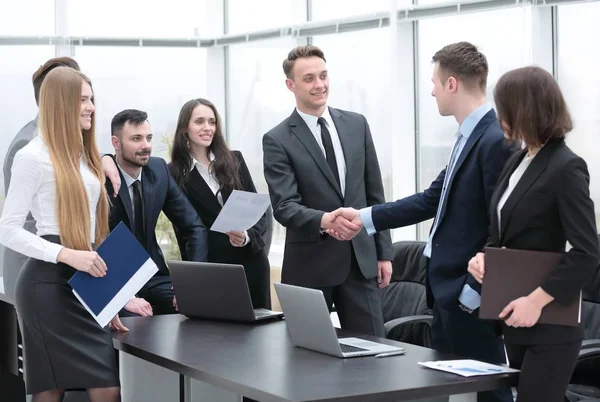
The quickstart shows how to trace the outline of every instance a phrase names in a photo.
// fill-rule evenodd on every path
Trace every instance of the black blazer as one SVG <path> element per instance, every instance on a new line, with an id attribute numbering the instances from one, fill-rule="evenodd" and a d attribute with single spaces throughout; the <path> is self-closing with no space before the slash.
<path id="1" fill-rule="evenodd" d="M 595 218 L 594 205 L 589 192 L 589 174 L 585 161 L 571 151 L 562 138 L 547 143 L 534 158 L 503 206 L 501 212 L 501 221 L 498 220 L 497 206 L 508 185 L 509 179 L 526 154 L 526 150 L 515 153 L 509 160 L 501 174 L 491 202 L 491 231 L 487 246 L 555 252 L 564 252 L 567 240 L 572 248 L 565 254 L 560 263 L 540 286 L 559 303 L 568 304 L 578 297 L 584 285 L 598 266 L 600 255 Z M 530 328 L 514 328 L 503 325 L 506 343 L 548 343 L 571 342 L 582 338 L 581 328 L 543 324 L 538 324 Z"/>
<path id="2" fill-rule="evenodd" d="M 357 113 L 330 108 L 329 112 L 339 135 L 347 169 L 345 193 L 343 194 L 328 165 L 325 157 L 308 126 L 295 109 L 290 116 L 263 136 L 263 158 L 264 172 L 276 220 L 286 227 L 286 235 L 282 275 L 282 282 L 306 287 L 322 287 L 337 286 L 345 281 L 350 270 L 353 251 L 363 276 L 368 279 L 377 277 L 377 260 L 393 260 L 390 231 L 382 231 L 371 237 L 363 230 L 349 242 L 336 241 L 333 237 L 321 234 L 320 225 L 323 214 L 341 207 L 353 207 L 358 209 L 385 202 L 384 190 L 378 161 L 369 126 L 364 116 Z"/>
<path id="3" fill-rule="evenodd" d="M 147 165 L 143 167 L 142 180 L 143 201 L 147 246 L 146 250 L 159 268 L 157 275 L 170 275 L 162 251 L 158 245 L 155 233 L 156 223 L 162 210 L 171 222 L 180 232 L 185 233 L 189 238 L 185 252 L 187 259 L 191 261 L 206 261 L 208 247 L 206 230 L 204 225 L 185 195 L 176 184 L 168 169 L 166 162 L 161 158 L 151 157 Z M 132 230 L 132 202 L 123 176 L 120 172 L 122 184 L 117 197 L 113 197 L 113 186 L 107 179 L 105 185 L 111 200 L 111 208 L 109 216 L 109 223 L 111 231 L 122 221 Z"/>
<path id="4" fill-rule="evenodd" d="M 231 246 L 228 235 L 208 230 L 208 260 L 214 262 L 243 261 L 247 255 L 264 249 L 265 244 L 262 235 L 265 228 L 266 214 L 247 232 L 251 242 L 245 247 L 235 247 Z M 208 228 L 212 226 L 222 208 L 215 195 L 195 167 L 189 174 L 189 177 L 183 189 L 192 205 Z M 241 183 L 244 191 L 257 192 L 247 166 L 240 151 L 232 151 L 239 163 Z M 182 257 L 186 257 L 185 253 L 187 241 L 187 236 L 177 229 L 176 234 L 182 253 Z M 230 194 L 222 194 L 225 203 Z M 169 163 L 169 168 L 173 170 L 173 165 Z"/>

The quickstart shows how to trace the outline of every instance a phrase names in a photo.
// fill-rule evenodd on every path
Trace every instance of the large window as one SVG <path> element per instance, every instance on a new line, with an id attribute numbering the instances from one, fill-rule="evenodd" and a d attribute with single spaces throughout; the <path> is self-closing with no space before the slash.
<path id="1" fill-rule="evenodd" d="M 155 37 L 159 38 L 170 37 L 194 37 L 197 27 L 199 33 L 204 33 L 203 26 L 211 21 L 207 13 L 206 0 L 128 0 L 124 1 L 114 0 L 93 1 L 89 0 L 68 0 L 68 31 L 70 35 L 126 37 Z M 210 0 L 219 2 L 221 0 Z"/>
<path id="2" fill-rule="evenodd" d="M 574 121 L 574 130 L 569 134 L 567 142 L 571 148 L 587 162 L 591 178 L 590 184 L 591 194 L 595 202 L 597 221 L 600 225 L 600 183 L 598 179 L 600 175 L 600 159 L 597 155 L 600 148 L 600 76 L 598 72 L 600 68 L 600 56 L 597 51 L 597 39 L 600 35 L 600 27 L 598 23 L 600 16 L 600 3 L 591 3 L 587 4 L 560 6 L 558 17 L 558 80 L 565 96 Z"/>
<path id="3" fill-rule="evenodd" d="M 0 6 L 0 35 L 6 35 L 15 36 L 24 35 L 28 36 L 49 35 L 54 35 L 55 31 L 55 0 L 22 0 L 16 1 L 6 0 L 2 0 Z"/>
<path id="4" fill-rule="evenodd" d="M 329 72 L 330 88 L 329 105 L 333 107 L 353 111 L 365 115 L 369 124 L 377 152 L 386 194 L 388 201 L 392 196 L 392 159 L 394 151 L 391 146 L 391 139 L 392 135 L 390 119 L 391 113 L 402 113 L 402 111 L 392 111 L 388 101 L 390 88 L 389 83 L 391 78 L 390 65 L 391 57 L 389 28 L 384 28 L 337 35 L 327 35 L 313 38 L 313 43 L 318 46 L 324 51 Z M 413 118 L 412 114 L 406 118 Z"/>
<path id="5" fill-rule="evenodd" d="M 174 134 L 179 111 L 183 104 L 190 99 L 204 96 L 206 89 L 206 50 L 194 48 L 189 49 L 173 48 L 122 48 L 78 47 L 76 51 L 76 58 L 82 69 L 91 78 L 94 88 L 97 108 L 96 121 L 98 143 L 101 151 L 112 152 L 110 136 L 110 123 L 113 116 L 122 110 L 132 108 L 144 110 L 148 113 L 154 136 L 153 155 L 167 157 L 166 140 Z"/>
<path id="6" fill-rule="evenodd" d="M 329 0 L 325 1 L 321 0 L 311 1 L 312 7 L 312 20 L 331 20 L 382 11 L 386 11 L 390 9 L 390 0 L 373 0 L 369 1 L 359 0 Z"/>
<path id="7" fill-rule="evenodd" d="M 433 68 L 431 61 L 436 51 L 448 44 L 461 41 L 468 41 L 478 46 L 486 56 L 489 64 L 488 89 L 488 102 L 493 103 L 492 93 L 495 83 L 502 74 L 511 69 L 531 63 L 530 40 L 525 40 L 530 29 L 530 8 L 523 7 L 497 11 L 423 20 L 419 21 L 418 36 L 419 43 L 418 72 L 418 89 L 419 139 L 418 160 L 419 172 L 418 185 L 420 190 L 426 189 L 447 163 L 458 127 L 456 120 L 452 117 L 440 117 L 435 99 L 431 96 L 432 84 L 431 80 Z M 420 239 L 427 239 L 432 220 L 420 225 L 419 234 Z"/>
<path id="8" fill-rule="evenodd" d="M 232 34 L 237 33 L 249 32 L 272 28 L 283 27 L 304 22 L 306 21 L 307 9 L 306 0 L 228 0 L 227 6 L 228 10 L 228 33 Z"/>
<path id="9" fill-rule="evenodd" d="M 295 106 L 293 94 L 286 88 L 282 66 L 282 62 L 293 47 L 298 44 L 295 40 L 289 38 L 232 46 L 229 50 L 229 59 L 228 128 L 227 137 L 231 149 L 241 149 L 259 194 L 268 192 L 263 172 L 262 145 L 262 135 L 291 114 Z M 275 220 L 270 256 L 271 265 L 280 265 L 282 261 L 285 231 Z"/>

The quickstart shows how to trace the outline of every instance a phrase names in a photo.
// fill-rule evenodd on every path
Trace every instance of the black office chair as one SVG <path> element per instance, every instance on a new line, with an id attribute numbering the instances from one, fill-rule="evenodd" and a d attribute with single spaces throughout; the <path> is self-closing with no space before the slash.
<path id="1" fill-rule="evenodd" d="M 570 384 L 568 388 L 565 400 L 571 402 L 600 401 L 600 266 L 586 286 L 583 291 L 582 315 L 582 319 L 584 326 L 584 339 Z"/>
<path id="2" fill-rule="evenodd" d="M 425 282 L 426 274 L 423 253 L 425 242 L 413 241 L 400 241 L 393 244 L 394 257 L 392 278 L 389 286 L 382 291 L 382 304 L 386 338 L 427 347 L 431 347 L 431 337 L 432 311 L 427 307 Z"/>

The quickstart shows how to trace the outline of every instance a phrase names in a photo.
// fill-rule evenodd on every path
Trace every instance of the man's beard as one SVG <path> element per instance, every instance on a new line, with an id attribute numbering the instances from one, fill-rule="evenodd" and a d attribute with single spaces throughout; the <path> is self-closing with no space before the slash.
<path id="1" fill-rule="evenodd" d="M 130 164 L 134 166 L 140 167 L 144 167 L 148 164 L 149 160 L 149 157 L 147 160 L 143 161 L 138 160 L 133 157 L 123 154 L 122 156 L 123 160 Z M 136 155 L 134 156 L 141 156 L 146 155 L 151 156 L 151 151 L 142 151 L 134 154 Z"/>

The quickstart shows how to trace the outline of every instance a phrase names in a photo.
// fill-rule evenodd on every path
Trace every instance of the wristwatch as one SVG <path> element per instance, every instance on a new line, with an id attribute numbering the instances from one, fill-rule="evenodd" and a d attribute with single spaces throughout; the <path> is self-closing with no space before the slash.
<path id="1" fill-rule="evenodd" d="M 470 314 L 475 310 L 470 308 L 469 308 L 463 304 L 464 303 L 459 302 L 459 307 L 461 310 L 466 312 Z"/>

